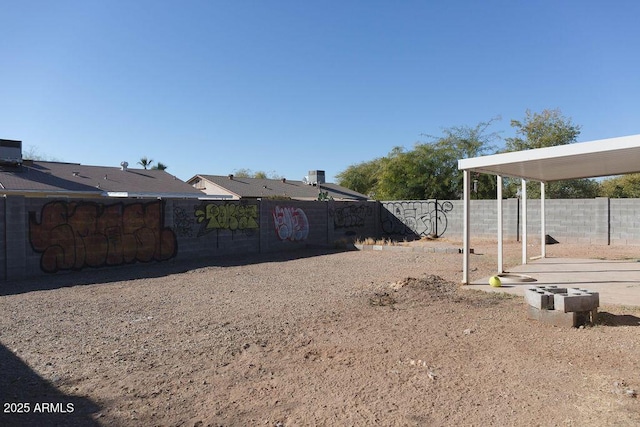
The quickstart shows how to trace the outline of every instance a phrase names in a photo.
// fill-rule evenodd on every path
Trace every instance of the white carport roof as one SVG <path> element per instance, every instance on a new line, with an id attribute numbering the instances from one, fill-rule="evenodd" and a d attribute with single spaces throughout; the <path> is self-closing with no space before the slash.
<path id="1" fill-rule="evenodd" d="M 544 182 L 560 180 L 608 176 L 640 172 L 640 135 L 627 136 L 572 144 L 491 155 L 458 160 L 458 169 L 509 177 L 513 177 Z"/>
<path id="2" fill-rule="evenodd" d="M 477 172 L 490 174 L 498 176 L 498 274 L 503 272 L 502 253 L 502 177 L 520 178 L 523 180 L 522 191 L 523 204 L 521 225 L 522 229 L 522 263 L 527 264 L 527 206 L 525 181 L 532 180 L 541 182 L 541 197 L 540 201 L 541 221 L 541 235 L 542 257 L 546 257 L 545 244 L 545 200 L 544 192 L 545 182 L 570 179 L 587 178 L 626 174 L 640 172 L 640 135 L 629 136 L 558 146 L 463 159 L 458 161 L 458 168 L 463 171 L 463 223 L 463 244 L 464 248 L 463 265 L 463 283 L 469 283 L 470 201 L 470 172 Z"/>

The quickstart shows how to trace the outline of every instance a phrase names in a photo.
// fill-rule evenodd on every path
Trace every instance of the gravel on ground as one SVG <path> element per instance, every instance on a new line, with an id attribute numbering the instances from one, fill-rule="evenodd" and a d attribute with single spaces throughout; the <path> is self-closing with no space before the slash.
<path id="1" fill-rule="evenodd" d="M 0 394 L 3 405 L 0 425 L 211 426 L 249 426 L 384 425 L 389 426 L 528 425 L 640 425 L 640 308 L 619 306 L 602 306 L 599 324 L 591 327 L 562 329 L 527 319 L 525 301 L 511 296 L 467 290 L 460 286 L 462 255 L 453 253 L 315 250 L 181 262 L 170 262 L 79 272 L 0 285 Z M 640 248 L 559 244 L 547 247 L 548 256 L 639 258 Z M 472 279 L 490 276 L 496 269 L 495 242 L 472 242 Z M 505 265 L 517 265 L 520 255 L 517 242 L 505 245 Z M 457 245 L 450 241 L 430 241 L 424 245 Z"/>

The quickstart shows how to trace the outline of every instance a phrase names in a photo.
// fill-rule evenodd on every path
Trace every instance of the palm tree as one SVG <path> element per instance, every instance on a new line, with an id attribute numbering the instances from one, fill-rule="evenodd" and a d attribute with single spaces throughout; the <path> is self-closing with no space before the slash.
<path id="1" fill-rule="evenodd" d="M 139 164 L 146 170 L 153 162 L 153 160 L 152 159 L 148 159 L 145 155 L 144 157 L 142 157 L 138 163 Z"/>
<path id="2" fill-rule="evenodd" d="M 161 162 L 157 162 L 157 164 L 156 165 L 152 167 L 152 169 L 159 170 L 166 170 L 168 167 L 168 165 L 166 165 Z"/>

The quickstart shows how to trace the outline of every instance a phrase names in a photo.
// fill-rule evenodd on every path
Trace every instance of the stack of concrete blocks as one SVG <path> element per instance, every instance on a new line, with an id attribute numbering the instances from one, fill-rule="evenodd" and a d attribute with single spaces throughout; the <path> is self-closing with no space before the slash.
<path id="1" fill-rule="evenodd" d="M 597 320 L 597 310 L 599 306 L 599 293 L 577 288 L 562 288 L 551 285 L 547 286 L 537 286 L 531 287 L 525 291 L 525 299 L 528 304 L 528 318 L 557 326 L 568 327 L 576 327 L 588 324 L 595 324 Z"/>

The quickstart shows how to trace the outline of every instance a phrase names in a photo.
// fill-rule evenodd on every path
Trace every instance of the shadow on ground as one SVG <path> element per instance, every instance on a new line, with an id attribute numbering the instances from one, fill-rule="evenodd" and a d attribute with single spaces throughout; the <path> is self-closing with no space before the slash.
<path id="1" fill-rule="evenodd" d="M 53 384 L 41 377 L 5 346 L 0 343 L 0 401 L 2 405 L 0 412 L 0 426 L 23 426 L 28 427 L 35 426 L 100 426 L 92 417 L 91 414 L 96 413 L 101 409 L 98 405 L 89 399 L 76 396 L 66 395 L 58 390 Z"/>
<path id="2" fill-rule="evenodd" d="M 640 326 L 640 318 L 636 316 L 632 315 L 617 315 L 607 312 L 598 312 L 598 324 L 609 326 Z"/>
<path id="3" fill-rule="evenodd" d="M 115 282 L 147 278 L 153 278 L 182 273 L 199 268 L 210 267 L 228 267 L 273 262 L 282 262 L 355 250 L 353 247 L 337 248 L 311 248 L 307 247 L 300 250 L 258 254 L 245 254 L 218 256 L 188 260 L 178 260 L 174 259 L 161 262 L 138 263 L 108 267 L 94 268 L 88 267 L 81 270 L 66 271 L 15 281 L 0 282 L 0 296 L 14 295 L 33 291 L 48 290 L 81 285 Z"/>

